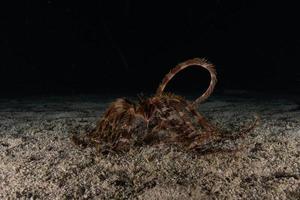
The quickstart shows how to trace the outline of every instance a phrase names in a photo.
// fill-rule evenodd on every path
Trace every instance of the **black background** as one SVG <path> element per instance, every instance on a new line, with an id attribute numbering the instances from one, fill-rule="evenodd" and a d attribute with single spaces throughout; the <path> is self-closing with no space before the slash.
<path id="1" fill-rule="evenodd" d="M 128 91 L 138 92 L 147 91 L 154 92 L 164 75 L 178 63 L 194 57 L 205 57 L 216 65 L 219 81 L 216 91 L 223 91 L 229 89 L 271 91 L 297 93 L 300 87 L 300 61 L 299 6 L 285 2 L 265 1 L 247 1 L 243 0 L 235 1 L 216 0 L 198 1 L 136 1 L 130 0 L 84 1 L 40 0 L 38 1 L 11 1 L 12 5 L 1 5 L 0 85 L 1 94 L 13 93 L 11 94 L 83 93 L 90 92 L 94 93 Z M 173 89 L 185 91 L 204 90 L 210 80 L 207 72 L 192 67 L 179 74 L 171 83 L 169 89 Z"/>

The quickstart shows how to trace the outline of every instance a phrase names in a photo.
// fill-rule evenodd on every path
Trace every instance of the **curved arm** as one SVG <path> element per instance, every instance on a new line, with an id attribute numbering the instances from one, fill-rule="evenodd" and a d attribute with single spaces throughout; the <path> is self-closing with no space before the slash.
<path id="1" fill-rule="evenodd" d="M 214 65 L 210 63 L 205 59 L 201 58 L 195 58 L 186 61 L 179 64 L 174 68 L 167 74 L 166 74 L 158 88 L 156 92 L 156 96 L 162 95 L 163 92 L 166 86 L 171 79 L 178 73 L 182 70 L 188 67 L 193 66 L 199 66 L 208 70 L 210 74 L 211 78 L 210 84 L 207 90 L 191 104 L 194 107 L 206 100 L 211 94 L 212 93 L 217 82 L 216 73 L 216 71 Z"/>

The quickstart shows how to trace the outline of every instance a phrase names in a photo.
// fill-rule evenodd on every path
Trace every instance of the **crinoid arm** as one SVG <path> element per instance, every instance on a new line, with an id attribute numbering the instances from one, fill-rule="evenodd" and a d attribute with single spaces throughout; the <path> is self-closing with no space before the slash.
<path id="1" fill-rule="evenodd" d="M 156 96 L 162 95 L 167 85 L 173 78 L 173 77 L 181 71 L 189 67 L 193 66 L 197 66 L 203 68 L 204 68 L 209 71 L 211 79 L 209 86 L 205 92 L 192 103 L 192 106 L 196 106 L 205 101 L 212 93 L 217 82 L 216 73 L 216 71 L 214 65 L 207 61 L 206 59 L 202 58 L 193 58 L 195 59 L 190 59 L 186 61 L 179 64 L 172 69 L 170 71 L 168 74 L 166 74 L 161 83 L 157 89 L 156 94 Z"/>

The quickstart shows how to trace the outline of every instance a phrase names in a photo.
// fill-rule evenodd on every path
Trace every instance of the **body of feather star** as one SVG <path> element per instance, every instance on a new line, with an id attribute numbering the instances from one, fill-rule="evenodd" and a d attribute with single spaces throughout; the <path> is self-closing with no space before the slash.
<path id="1" fill-rule="evenodd" d="M 212 93 L 216 83 L 216 72 L 214 66 L 204 59 L 195 58 L 179 64 L 166 75 L 157 90 L 155 95 L 149 98 L 140 98 L 137 103 L 131 101 L 126 98 L 120 98 L 111 104 L 98 122 L 95 129 L 81 137 L 74 136 L 73 141 L 78 144 L 90 144 L 94 145 L 101 151 L 108 149 L 119 151 L 128 151 L 132 146 L 136 145 L 147 144 L 151 145 L 158 144 L 177 144 L 189 149 L 196 149 L 220 137 L 220 132 L 203 117 L 196 109 L 197 105 L 206 100 Z M 210 84 L 205 93 L 193 102 L 191 102 L 180 96 L 173 94 L 163 92 L 168 83 L 177 73 L 186 68 L 193 65 L 205 68 L 209 71 L 211 78 Z"/>

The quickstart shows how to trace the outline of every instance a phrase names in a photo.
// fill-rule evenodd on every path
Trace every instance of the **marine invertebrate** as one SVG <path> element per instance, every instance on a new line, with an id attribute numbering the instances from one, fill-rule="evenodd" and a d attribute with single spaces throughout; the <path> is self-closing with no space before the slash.
<path id="1" fill-rule="evenodd" d="M 139 145 L 174 144 L 182 146 L 184 149 L 193 150 L 200 149 L 205 145 L 221 139 L 227 137 L 223 132 L 219 130 L 204 118 L 197 110 L 197 106 L 208 98 L 213 91 L 217 81 L 215 66 L 204 59 L 194 58 L 179 64 L 168 73 L 164 77 L 155 94 L 150 98 L 139 97 L 139 102 L 133 102 L 126 98 L 120 98 L 111 104 L 98 122 L 95 129 L 88 133 L 81 136 L 73 135 L 73 141 L 77 144 L 86 145 L 90 144 L 94 145 L 101 151 L 111 150 L 118 151 L 128 151 L 132 146 Z M 181 96 L 170 93 L 164 92 L 165 87 L 174 76 L 182 70 L 191 66 L 196 66 L 204 68 L 209 71 L 211 79 L 208 89 L 198 98 L 195 101 L 191 102 Z M 254 127 L 254 123 L 246 130 L 240 132 L 239 137 Z"/>

